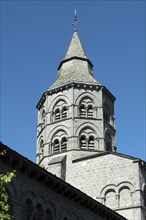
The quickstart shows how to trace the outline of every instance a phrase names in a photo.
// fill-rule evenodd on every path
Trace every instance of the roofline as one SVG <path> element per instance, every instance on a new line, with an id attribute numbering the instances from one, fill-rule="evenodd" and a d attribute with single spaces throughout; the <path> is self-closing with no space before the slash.
<path id="1" fill-rule="evenodd" d="M 81 57 L 75 56 L 72 57 L 67 59 L 66 59 L 60 62 L 58 69 L 59 70 L 61 68 L 62 64 L 71 60 L 75 59 L 85 61 L 87 61 L 89 65 L 93 68 L 93 64 L 92 63 L 89 59 Z"/>
<path id="2" fill-rule="evenodd" d="M 0 142 L 0 150 L 6 152 L 3 156 L 0 156 L 0 158 L 4 163 L 9 165 L 14 169 L 18 169 L 23 175 L 27 175 L 30 178 L 36 178 L 39 183 L 52 190 L 71 201 L 80 206 L 82 206 L 96 215 L 103 217 L 107 217 L 110 220 L 114 220 L 112 219 L 119 220 L 126 220 L 125 218 L 107 207 L 106 207 L 100 203 L 74 187 L 52 174 L 40 167 L 28 159 L 18 153 L 7 146 Z"/>
<path id="3" fill-rule="evenodd" d="M 54 87 L 49 89 L 48 91 L 44 92 L 36 106 L 36 107 L 39 111 L 40 109 L 44 103 L 46 99 L 46 95 L 51 95 L 52 93 L 56 93 L 56 92 L 68 89 L 72 87 L 78 86 L 79 85 L 83 87 L 84 88 L 89 86 L 90 89 L 95 89 L 99 90 L 99 89 L 103 88 L 104 92 L 109 96 L 112 98 L 113 102 L 117 99 L 112 95 L 112 94 L 106 87 L 101 84 L 97 82 L 98 83 L 92 83 L 78 82 L 72 81 L 72 82 L 60 85 L 61 86 Z"/>
<path id="4" fill-rule="evenodd" d="M 77 159 L 73 160 L 73 164 L 74 163 L 90 159 L 99 157 L 104 156 L 111 154 L 114 155 L 128 159 L 133 160 L 134 163 L 138 162 L 141 163 L 142 167 L 143 165 L 146 166 L 146 162 L 138 158 L 124 154 L 111 151 L 105 151 L 107 152 L 102 152 L 92 155 L 87 156 Z"/>

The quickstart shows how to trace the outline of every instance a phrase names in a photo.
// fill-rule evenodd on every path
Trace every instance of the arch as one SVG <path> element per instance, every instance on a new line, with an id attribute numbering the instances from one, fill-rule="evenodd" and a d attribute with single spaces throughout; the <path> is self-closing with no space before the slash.
<path id="1" fill-rule="evenodd" d="M 94 105 L 97 106 L 99 105 L 97 104 L 99 104 L 97 99 L 96 96 L 92 95 L 94 94 L 90 92 L 86 92 L 86 91 L 82 93 L 75 99 L 75 105 L 79 106 L 82 99 L 85 99 L 83 98 L 87 97 L 92 100 L 94 100 Z"/>
<path id="2" fill-rule="evenodd" d="M 115 189 L 111 188 L 109 189 L 105 192 L 105 197 L 104 195 L 105 199 L 105 205 L 111 208 L 116 207 L 118 203 L 117 204 L 116 197 L 116 193 Z"/>
<path id="3" fill-rule="evenodd" d="M 54 137 L 54 135 L 58 133 L 60 131 L 64 131 L 65 132 L 67 137 L 71 136 L 70 135 L 70 131 L 67 126 L 63 125 L 60 125 L 58 126 L 53 129 L 52 129 L 47 138 L 48 142 L 51 142 L 53 137 Z"/>
<path id="4" fill-rule="evenodd" d="M 89 127 L 84 127 L 80 132 L 79 134 L 80 138 L 80 149 L 91 149 L 93 150 L 95 145 L 94 141 L 96 137 L 95 131 L 91 128 Z"/>
<path id="5" fill-rule="evenodd" d="M 61 213 L 60 220 L 69 220 L 70 218 L 70 213 L 65 210 Z"/>
<path id="6" fill-rule="evenodd" d="M 67 149 L 67 138 L 65 137 L 63 137 L 61 141 L 61 151 L 66 151 Z"/>
<path id="7" fill-rule="evenodd" d="M 59 140 L 57 139 L 55 139 L 53 143 L 53 152 L 59 152 L 60 151 Z"/>
<path id="8" fill-rule="evenodd" d="M 126 186 L 122 186 L 119 190 L 119 199 L 120 197 L 119 202 L 120 207 L 125 206 L 123 207 L 131 205 L 132 201 L 131 199 L 131 195 L 130 188 L 129 187 L 125 185 Z"/>
<path id="9" fill-rule="evenodd" d="M 104 197 L 106 193 L 107 192 L 112 189 L 113 190 L 116 192 L 117 195 L 117 186 L 114 184 L 109 184 L 104 187 L 103 188 L 100 193 L 100 197 Z"/>
<path id="10" fill-rule="evenodd" d="M 122 182 L 117 185 L 117 193 L 119 193 L 122 188 L 125 187 L 129 188 L 131 190 L 129 191 L 133 193 L 134 191 L 134 186 L 131 182 L 125 181 Z"/>
<path id="11" fill-rule="evenodd" d="M 21 196 L 23 204 L 24 204 L 25 210 L 26 219 L 29 220 L 34 219 L 35 217 L 35 209 L 34 211 L 35 207 L 35 194 L 31 191 L 24 191 Z M 24 215 L 24 213 L 21 214 Z"/>
<path id="12" fill-rule="evenodd" d="M 93 108 L 95 105 L 93 99 L 87 96 L 85 96 L 80 100 L 79 105 L 79 115 L 80 117 L 93 118 Z"/>
<path id="13" fill-rule="evenodd" d="M 60 119 L 61 117 L 61 113 L 59 108 L 56 108 L 54 112 L 54 119 L 55 121 Z"/>
<path id="14" fill-rule="evenodd" d="M 27 190 L 23 192 L 21 196 L 23 202 L 24 204 L 26 200 L 29 199 L 31 200 L 34 205 L 35 203 L 35 195 L 33 191 L 28 190 L 27 192 Z"/>
<path id="15" fill-rule="evenodd" d="M 88 149 L 94 149 L 94 144 L 95 146 L 94 140 L 95 138 L 92 134 L 90 137 L 89 135 L 88 144 Z"/>
<path id="16" fill-rule="evenodd" d="M 44 218 L 44 211 L 42 205 L 39 203 L 37 203 L 36 206 L 36 220 L 43 220 Z"/>
<path id="17" fill-rule="evenodd" d="M 95 126 L 96 125 L 90 122 L 86 122 L 82 124 L 76 129 L 75 134 L 77 136 L 79 136 L 82 130 L 86 128 L 90 128 L 95 134 L 97 137 L 98 133 L 97 135 L 97 129 L 99 129 Z"/>
<path id="18" fill-rule="evenodd" d="M 55 220 L 56 218 L 56 211 L 54 206 L 53 203 L 50 202 L 46 204 L 46 217 L 47 215 L 46 220 Z"/>
<path id="19" fill-rule="evenodd" d="M 48 111 L 51 112 L 54 108 L 54 107 L 56 104 L 57 103 L 61 100 L 63 100 L 66 104 L 68 106 L 72 105 L 71 104 L 70 99 L 65 95 L 58 95 L 58 96 L 54 98 L 52 102 L 50 103 Z"/>
<path id="20" fill-rule="evenodd" d="M 67 135 L 65 131 L 64 130 L 60 130 L 55 133 L 54 134 L 52 137 L 51 144 L 52 142 L 53 153 L 66 151 L 67 149 Z"/>

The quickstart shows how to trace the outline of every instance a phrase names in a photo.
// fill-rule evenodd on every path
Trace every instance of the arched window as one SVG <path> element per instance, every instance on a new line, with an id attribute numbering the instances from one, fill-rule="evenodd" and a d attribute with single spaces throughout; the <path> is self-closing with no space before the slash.
<path id="1" fill-rule="evenodd" d="M 45 110 L 43 108 L 41 118 L 43 123 L 45 123 Z"/>
<path id="2" fill-rule="evenodd" d="M 67 149 L 68 140 L 67 138 L 67 134 L 64 130 L 60 130 L 58 131 L 53 135 L 52 139 L 52 143 L 53 153 L 58 152 L 66 151 Z"/>
<path id="3" fill-rule="evenodd" d="M 44 218 L 43 219 L 44 216 L 43 209 L 40 203 L 38 203 L 36 207 L 37 211 L 36 218 L 36 220 L 43 220 Z"/>
<path id="4" fill-rule="evenodd" d="M 119 191 L 119 196 L 120 194 L 119 199 L 120 199 L 119 202 L 120 207 L 125 206 L 123 207 L 127 206 L 130 206 L 132 201 L 131 199 L 132 199 L 130 191 L 130 188 L 129 187 L 125 185 L 126 186 L 122 186 Z"/>
<path id="5" fill-rule="evenodd" d="M 61 115 L 60 114 L 60 109 L 56 108 L 58 109 L 55 110 L 54 117 L 55 122 L 56 120 L 60 120 Z"/>
<path id="6" fill-rule="evenodd" d="M 59 152 L 60 151 L 60 147 L 59 140 L 57 139 L 54 140 L 53 152 Z"/>
<path id="7" fill-rule="evenodd" d="M 104 112 L 104 121 L 107 123 L 111 122 L 110 121 L 109 114 L 106 112 Z"/>
<path id="8" fill-rule="evenodd" d="M 83 128 L 79 134 L 80 138 L 80 148 L 83 149 L 87 149 L 91 150 L 94 149 L 95 145 L 95 139 L 96 135 L 95 131 L 91 128 L 90 127 L 86 127 L 84 128 Z"/>
<path id="9" fill-rule="evenodd" d="M 94 136 L 89 136 L 88 145 L 88 149 L 94 149 Z"/>
<path id="10" fill-rule="evenodd" d="M 81 105 L 80 108 L 80 117 L 86 117 L 86 110 L 84 105 Z"/>
<path id="11" fill-rule="evenodd" d="M 87 109 L 87 117 L 91 117 L 92 119 L 93 115 L 93 106 L 91 105 L 89 105 Z"/>
<path id="12" fill-rule="evenodd" d="M 44 142 L 41 138 L 40 145 L 40 149 L 42 149 L 44 145 Z"/>
<path id="13" fill-rule="evenodd" d="M 57 121 L 62 119 L 66 119 L 68 116 L 68 109 L 67 105 L 68 106 L 66 101 L 62 99 L 61 99 L 54 105 L 53 112 L 53 116 L 54 114 L 53 121 Z"/>
<path id="14" fill-rule="evenodd" d="M 29 220 L 33 219 L 33 205 L 31 200 L 29 199 L 27 199 L 25 203 L 26 203 L 26 216 L 27 220 Z"/>
<path id="15" fill-rule="evenodd" d="M 61 141 L 61 151 L 66 151 L 67 147 L 67 141 L 66 137 L 63 137 Z"/>
<path id="16" fill-rule="evenodd" d="M 50 209 L 47 209 L 46 212 L 46 220 L 53 220 L 52 214 Z"/>
<path id="17" fill-rule="evenodd" d="M 65 105 L 62 109 L 61 119 L 62 118 L 63 119 L 67 118 L 67 107 Z"/>
<path id="18" fill-rule="evenodd" d="M 85 135 L 82 135 L 80 138 L 80 148 L 82 149 L 86 149 L 87 147 L 86 139 Z"/>
<path id="19" fill-rule="evenodd" d="M 92 99 L 88 97 L 84 97 L 80 102 L 79 106 L 80 116 L 80 117 L 93 118 L 93 109 L 94 103 Z"/>
<path id="20" fill-rule="evenodd" d="M 105 194 L 105 205 L 111 208 L 113 208 L 117 206 L 116 194 L 114 189 L 109 189 Z"/>

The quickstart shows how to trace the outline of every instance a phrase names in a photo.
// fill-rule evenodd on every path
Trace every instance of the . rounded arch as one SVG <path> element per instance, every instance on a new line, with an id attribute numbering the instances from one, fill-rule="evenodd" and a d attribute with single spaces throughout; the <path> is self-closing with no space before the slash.
<path id="1" fill-rule="evenodd" d="M 87 97 L 91 99 L 92 101 L 93 99 L 94 105 L 98 106 L 98 101 L 96 97 L 90 92 L 85 92 L 87 91 L 84 92 L 78 96 L 75 100 L 75 105 L 79 106 L 80 103 L 83 98 Z"/>
<path id="2" fill-rule="evenodd" d="M 51 112 L 54 108 L 54 107 L 56 104 L 57 103 L 61 100 L 64 100 L 62 101 L 66 102 L 67 106 L 70 106 L 71 104 L 70 99 L 65 95 L 59 95 L 53 99 L 49 106 L 49 107 L 48 111 Z"/>
<path id="3" fill-rule="evenodd" d="M 61 212 L 61 215 L 59 219 L 62 220 L 70 220 L 70 213 L 67 211 L 65 210 Z"/>
<path id="4" fill-rule="evenodd" d="M 66 134 L 68 138 L 70 135 L 70 131 L 67 126 L 63 125 L 60 125 L 58 126 L 53 129 L 52 130 L 49 134 L 47 138 L 48 142 L 51 142 L 52 138 L 53 136 L 54 138 L 54 135 L 58 133 L 60 131 L 64 131 Z"/>
<path id="5" fill-rule="evenodd" d="M 46 215 L 48 212 L 48 218 L 50 214 L 51 215 L 50 218 L 52 215 L 52 220 L 55 220 L 56 218 L 56 212 L 54 204 L 50 202 L 46 203 Z M 49 217 L 48 220 L 51 220 Z"/>
<path id="6" fill-rule="evenodd" d="M 75 135 L 78 136 L 79 136 L 82 130 L 86 128 L 90 128 L 95 134 L 97 137 L 98 133 L 97 135 L 97 129 L 98 129 L 93 123 L 89 122 L 86 122 L 82 124 L 78 127 L 77 128 L 75 132 Z"/>
<path id="7" fill-rule="evenodd" d="M 36 202 L 37 204 L 41 204 L 44 210 L 46 209 L 46 202 L 45 197 L 44 197 L 40 195 L 39 195 L 37 196 L 36 197 Z"/>
<path id="8" fill-rule="evenodd" d="M 100 197 L 104 197 L 107 191 L 108 192 L 110 190 L 114 190 L 114 191 L 117 195 L 117 186 L 114 184 L 109 184 L 104 187 L 103 188 L 100 193 Z"/>
<path id="9" fill-rule="evenodd" d="M 27 190 L 23 192 L 21 196 L 23 202 L 24 204 L 26 200 L 29 199 L 31 200 L 34 205 L 36 200 L 35 197 L 35 193 L 33 191 Z"/>
<path id="10" fill-rule="evenodd" d="M 130 192 L 134 192 L 134 186 L 131 182 L 125 181 L 123 182 L 122 182 L 117 185 L 117 188 L 118 192 L 117 190 L 118 194 L 121 190 L 121 189 L 125 188 L 123 187 L 129 188 Z"/>

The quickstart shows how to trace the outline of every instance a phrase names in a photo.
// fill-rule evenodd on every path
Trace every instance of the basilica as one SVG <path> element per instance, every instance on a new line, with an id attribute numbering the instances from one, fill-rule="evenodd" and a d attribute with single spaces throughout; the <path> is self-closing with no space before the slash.
<path id="1" fill-rule="evenodd" d="M 108 89 L 94 78 L 93 66 L 92 62 L 88 59 L 81 42 L 77 30 L 75 30 L 72 37 L 69 47 L 64 58 L 60 63 L 58 70 L 58 77 L 56 81 L 42 96 L 37 105 L 38 113 L 37 148 L 37 164 L 80 190 L 109 208 L 131 220 L 144 220 L 146 217 L 146 163 L 137 158 L 117 152 L 116 145 L 116 134 L 114 108 L 115 97 Z"/>
<path id="2" fill-rule="evenodd" d="M 11 210 L 16 220 L 98 220 L 125 220 L 146 220 L 146 162 L 134 157 L 120 153 L 116 147 L 116 133 L 114 107 L 115 97 L 108 89 L 94 78 L 93 65 L 86 54 L 76 29 L 75 29 L 64 59 L 59 63 L 57 80 L 42 95 L 37 105 L 38 115 L 36 156 L 36 165 L 1 142 L 1 148 L 7 152 L 5 156 L 0 159 L 0 172 L 6 172 L 12 170 L 16 170 L 16 176 L 9 188 Z"/>

